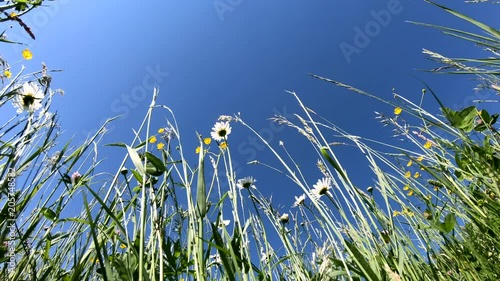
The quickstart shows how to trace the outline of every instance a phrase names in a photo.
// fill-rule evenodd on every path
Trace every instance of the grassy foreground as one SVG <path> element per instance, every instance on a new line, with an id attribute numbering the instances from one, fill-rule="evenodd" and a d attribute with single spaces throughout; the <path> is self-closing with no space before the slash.
<path id="1" fill-rule="evenodd" d="M 193 149 L 185 146 L 174 113 L 167 107 L 156 103 L 159 92 L 155 91 L 148 110 L 133 142 L 107 144 L 123 151 L 123 160 L 115 163 L 117 170 L 109 173 L 97 172 L 101 161 L 98 154 L 108 122 L 79 146 L 59 142 L 61 135 L 57 114 L 52 113 L 51 102 L 54 95 L 62 92 L 51 88 L 51 71 L 44 66 L 38 72 L 13 74 L 7 61 L 1 58 L 3 84 L 0 93 L 0 107 L 16 107 L 17 113 L 0 125 L 0 280 L 318 280 L 499 280 L 500 273 L 500 136 L 495 126 L 499 115 L 475 106 L 454 110 L 446 107 L 430 87 L 424 84 L 421 97 L 436 99 L 442 114 L 432 114 L 415 102 L 394 93 L 395 100 L 383 100 L 374 95 L 337 81 L 315 75 L 319 83 L 328 83 L 392 106 L 393 112 L 376 116 L 383 126 L 392 126 L 396 135 L 405 139 L 404 147 L 352 135 L 310 110 L 293 91 L 288 94 L 302 109 L 292 121 L 283 116 L 275 116 L 272 120 L 298 131 L 297 138 L 307 138 L 311 145 L 309 152 L 318 156 L 317 168 L 324 176 L 314 180 L 299 169 L 300 164 L 283 143 L 274 148 L 239 116 L 221 116 L 212 129 L 211 137 L 199 135 L 198 160 L 189 164 Z M 287 210 L 279 209 L 255 187 L 255 178 L 236 174 L 233 165 L 231 136 L 242 130 L 251 130 L 282 165 L 276 168 L 294 183 L 295 204 Z M 414 23 L 439 29 L 446 34 L 469 41 L 490 53 L 488 58 L 449 58 L 428 50 L 423 51 L 441 66 L 432 71 L 472 75 L 480 81 L 482 90 L 500 93 L 500 31 L 445 7 L 432 4 L 478 27 L 479 34 L 423 23 Z M 367 159 L 375 181 L 373 186 L 360 188 L 335 154 L 335 144 L 355 146 Z M 1 7 L 7 16 L 3 21 L 17 21 L 18 15 L 6 11 L 23 10 L 16 5 Z M 161 128 L 150 127 L 152 118 L 165 118 L 169 121 Z M 41 4 L 28 2 L 25 12 Z M 25 60 L 32 57 L 27 48 L 22 54 Z M 268 166 L 255 160 L 249 164 Z"/>

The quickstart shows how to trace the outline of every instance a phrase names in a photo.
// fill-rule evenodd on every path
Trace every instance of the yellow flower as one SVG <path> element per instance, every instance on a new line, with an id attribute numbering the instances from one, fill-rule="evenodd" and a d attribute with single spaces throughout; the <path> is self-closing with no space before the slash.
<path id="1" fill-rule="evenodd" d="M 403 188 L 403 190 L 406 190 L 404 191 L 409 190 L 409 185 L 405 185 Z"/>
<path id="2" fill-rule="evenodd" d="M 31 60 L 33 56 L 30 50 L 29 49 L 25 49 L 22 51 L 22 55 L 25 60 Z"/>
<path id="3" fill-rule="evenodd" d="M 411 172 L 409 171 L 407 171 L 404 176 L 404 177 L 408 179 L 409 178 L 411 177 Z"/>
<path id="4" fill-rule="evenodd" d="M 211 138 L 209 137 L 205 138 L 204 138 L 203 142 L 207 145 L 209 145 L 211 142 Z"/>
<path id="5" fill-rule="evenodd" d="M 9 79 L 11 78 L 12 74 L 9 70 L 5 70 L 4 72 L 4 76 Z"/>
<path id="6" fill-rule="evenodd" d="M 156 136 L 153 136 L 149 138 L 149 143 L 153 144 L 157 142 L 157 140 Z"/>
<path id="7" fill-rule="evenodd" d="M 165 143 L 158 143 L 157 146 L 158 151 L 159 150 L 163 149 L 165 145 L 163 144 Z"/>
<path id="8" fill-rule="evenodd" d="M 422 161 L 424 157 L 423 156 L 419 156 L 417 159 L 418 162 L 421 162 Z"/>
<path id="9" fill-rule="evenodd" d="M 198 146 L 195 151 L 197 155 L 198 154 L 199 154 L 201 149 L 201 148 L 202 147 Z"/>
<path id="10" fill-rule="evenodd" d="M 15 12 L 11 12 L 9 15 L 10 18 L 14 18 L 18 16 L 17 15 Z"/>
<path id="11" fill-rule="evenodd" d="M 412 160 L 409 160 L 409 162 L 407 164 L 408 167 L 412 165 L 413 164 Z"/>
<path id="12" fill-rule="evenodd" d="M 424 148 L 429 149 L 432 147 L 432 142 L 428 140 L 429 141 L 426 141 L 425 145 L 424 143 Z"/>
<path id="13" fill-rule="evenodd" d="M 227 147 L 227 143 L 226 142 L 222 142 L 220 145 L 221 150 L 222 149 L 226 149 Z"/>
<path id="14" fill-rule="evenodd" d="M 418 172 L 417 172 L 414 174 L 414 178 L 419 178 L 420 177 L 420 173 Z"/>
<path id="15" fill-rule="evenodd" d="M 393 217 L 397 217 L 395 216 L 402 214 L 398 211 L 393 211 Z"/>
<path id="16" fill-rule="evenodd" d="M 163 134 L 165 130 L 164 128 L 160 128 L 159 130 L 158 128 L 158 133 L 161 134 Z"/>
<path id="17" fill-rule="evenodd" d="M 121 243 L 120 248 L 123 249 L 127 248 L 127 245 L 123 244 L 122 245 Z"/>
<path id="18" fill-rule="evenodd" d="M 413 189 L 412 191 L 411 189 L 407 194 L 408 196 L 412 196 L 414 193 Z"/>
<path id="19" fill-rule="evenodd" d="M 400 107 L 396 107 L 394 110 L 394 114 L 397 115 L 401 114 L 402 110 Z"/>

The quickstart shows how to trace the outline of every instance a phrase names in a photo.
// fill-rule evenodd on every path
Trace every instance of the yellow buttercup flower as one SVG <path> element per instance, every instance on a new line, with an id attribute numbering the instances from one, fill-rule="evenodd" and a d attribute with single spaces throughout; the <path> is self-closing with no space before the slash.
<path id="1" fill-rule="evenodd" d="M 13 12 L 12 11 L 9 15 L 10 18 L 14 18 L 17 17 L 17 13 Z"/>
<path id="2" fill-rule="evenodd" d="M 421 162 L 422 161 L 424 157 L 423 156 L 419 156 L 417 159 L 418 162 Z"/>
<path id="3" fill-rule="evenodd" d="M 412 165 L 413 164 L 412 160 L 409 160 L 409 162 L 407 164 L 408 167 Z"/>
<path id="4" fill-rule="evenodd" d="M 405 185 L 403 188 L 403 190 L 406 190 L 404 191 L 409 190 L 409 185 Z"/>
<path id="5" fill-rule="evenodd" d="M 400 107 L 396 107 L 394 110 L 394 114 L 397 115 L 401 114 L 402 110 Z"/>
<path id="6" fill-rule="evenodd" d="M 156 136 L 153 136 L 149 138 L 149 143 L 153 144 L 157 142 L 157 140 Z"/>
<path id="7" fill-rule="evenodd" d="M 22 51 L 22 55 L 25 60 L 31 60 L 33 56 L 30 50 L 29 49 L 25 49 Z"/>
<path id="8" fill-rule="evenodd" d="M 203 142 L 207 145 L 209 145 L 211 142 L 211 138 L 207 137 L 208 138 L 204 138 Z"/>
<path id="9" fill-rule="evenodd" d="M 12 75 L 12 74 L 9 70 L 5 70 L 4 73 L 3 73 L 6 78 L 10 79 Z"/>
<path id="10" fill-rule="evenodd" d="M 401 214 L 400 211 L 393 211 L 393 217 L 397 217 L 396 216 Z"/>
<path id="11" fill-rule="evenodd" d="M 424 148 L 429 149 L 432 147 L 432 142 L 428 140 L 429 141 L 426 141 L 425 145 L 424 143 Z"/>
<path id="12" fill-rule="evenodd" d="M 412 196 L 414 193 L 413 189 L 412 191 L 411 189 L 407 194 L 408 196 Z"/>
<path id="13" fill-rule="evenodd" d="M 160 128 L 159 130 L 158 128 L 158 133 L 161 134 L 163 134 L 165 130 L 164 128 Z"/>
<path id="14" fill-rule="evenodd" d="M 195 148 L 197 149 L 195 150 L 196 154 L 199 154 L 201 150 L 201 147 L 199 146 Z"/>
<path id="15" fill-rule="evenodd" d="M 157 149 L 160 150 L 164 148 L 165 144 L 163 143 L 158 143 L 157 145 Z"/>
<path id="16" fill-rule="evenodd" d="M 414 174 L 414 178 L 419 178 L 420 177 L 420 173 L 418 172 L 417 172 Z"/>
<path id="17" fill-rule="evenodd" d="M 411 172 L 409 171 L 407 171 L 404 176 L 404 177 L 408 179 L 409 178 L 411 177 Z"/>
<path id="18" fill-rule="evenodd" d="M 123 244 L 122 245 L 121 243 L 120 248 L 123 249 L 127 248 L 127 245 Z"/>
<path id="19" fill-rule="evenodd" d="M 222 142 L 220 145 L 221 150 L 222 149 L 226 149 L 227 147 L 227 143 L 226 142 Z"/>

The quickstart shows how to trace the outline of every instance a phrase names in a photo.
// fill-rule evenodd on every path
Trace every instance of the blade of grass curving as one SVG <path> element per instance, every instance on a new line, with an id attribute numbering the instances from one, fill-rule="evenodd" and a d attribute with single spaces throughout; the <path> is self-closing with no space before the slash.
<path id="1" fill-rule="evenodd" d="M 467 21 L 477 26 L 493 36 L 499 39 L 500 39 L 500 31 L 496 30 L 496 29 L 475 20 L 465 15 L 446 7 L 428 0 L 425 1 L 429 3 L 430 3 L 454 15 L 455 16 Z"/>

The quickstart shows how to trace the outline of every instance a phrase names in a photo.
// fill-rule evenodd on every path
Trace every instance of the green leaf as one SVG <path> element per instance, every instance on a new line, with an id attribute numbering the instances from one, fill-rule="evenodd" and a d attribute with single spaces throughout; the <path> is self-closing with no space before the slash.
<path id="1" fill-rule="evenodd" d="M 141 159 L 136 151 L 132 148 L 127 145 L 128 154 L 137 170 L 141 175 L 143 175 L 145 174 L 145 170 L 142 162 Z"/>
<path id="2" fill-rule="evenodd" d="M 442 108 L 443 113 L 453 127 L 462 130 L 466 132 L 471 132 L 474 127 L 474 120 L 477 115 L 477 110 L 474 106 L 470 106 L 460 111 L 455 111 L 451 109 L 447 108 Z"/>
<path id="3" fill-rule="evenodd" d="M 149 162 L 149 163 L 146 164 L 146 173 L 147 173 L 154 176 L 159 176 L 163 174 L 165 172 L 166 168 L 162 161 L 158 158 L 152 154 L 146 151 L 145 156 Z"/>
<path id="4" fill-rule="evenodd" d="M 44 207 L 44 208 L 41 209 L 43 215 L 48 219 L 53 221 L 56 220 L 57 216 L 55 212 L 49 209 Z"/>
<path id="5" fill-rule="evenodd" d="M 454 214 L 450 213 L 445 217 L 444 223 L 441 223 L 441 227 L 443 231 L 443 232 L 447 233 L 451 232 L 456 224 L 456 218 Z"/>

